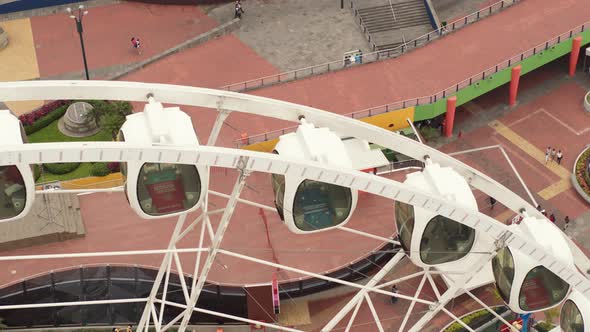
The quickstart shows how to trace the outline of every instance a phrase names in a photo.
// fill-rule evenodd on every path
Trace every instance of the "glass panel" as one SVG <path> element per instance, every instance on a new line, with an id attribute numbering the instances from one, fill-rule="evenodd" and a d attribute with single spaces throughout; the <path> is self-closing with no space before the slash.
<path id="1" fill-rule="evenodd" d="M 284 213 L 283 209 L 285 190 L 285 176 L 277 174 L 271 174 L 271 178 L 274 195 L 274 203 L 281 220 L 284 220 Z"/>
<path id="2" fill-rule="evenodd" d="M 525 278 L 520 291 L 519 298 L 519 303 L 521 310 L 528 311 L 538 310 L 549 307 L 561 301 L 566 295 L 569 289 L 569 285 L 551 271 L 542 266 L 537 266 L 530 271 Z"/>
<path id="3" fill-rule="evenodd" d="M 185 211 L 195 206 L 200 198 L 201 184 L 200 178 L 196 166 L 192 165 L 156 163 L 145 163 L 141 168 L 138 179 L 137 189 L 137 193 L 140 205 L 142 209 L 146 214 L 154 216 L 160 216 Z"/>
<path id="4" fill-rule="evenodd" d="M 431 219 L 428 223 L 421 238 L 420 249 L 420 256 L 422 261 L 426 264 L 441 264 L 458 260 L 468 254 L 472 247 L 475 236 L 475 230 L 467 226 L 445 217 L 438 215 Z"/>
<path id="5" fill-rule="evenodd" d="M 303 231 L 311 231 L 320 230 L 333 227 L 338 225 L 345 221 L 350 215 L 352 204 L 352 194 L 350 189 L 345 187 L 312 180 L 304 180 L 297 189 L 293 205 L 293 217 L 296 227 Z"/>
<path id="6" fill-rule="evenodd" d="M 10 165 L 12 166 L 0 166 L 0 220 L 12 218 L 18 216 L 24 209 L 26 202 L 26 189 L 23 177 L 16 166 Z"/>
<path id="7" fill-rule="evenodd" d="M 503 248 L 498 251 L 496 256 L 492 259 L 492 267 L 497 289 L 500 295 L 505 303 L 509 303 L 511 289 L 514 278 L 515 270 L 513 256 L 508 248 Z"/>
<path id="8" fill-rule="evenodd" d="M 414 227 L 414 218 L 415 220 L 414 208 L 412 205 L 406 204 L 402 202 L 396 201 L 395 204 L 395 214 L 396 224 L 398 231 L 399 236 L 402 247 L 406 252 L 410 253 L 412 235 Z"/>
<path id="9" fill-rule="evenodd" d="M 561 312 L 560 322 L 560 326 L 563 332 L 584 332 L 584 325 L 583 318 L 579 309 L 573 301 L 567 300 L 563 306 Z"/>

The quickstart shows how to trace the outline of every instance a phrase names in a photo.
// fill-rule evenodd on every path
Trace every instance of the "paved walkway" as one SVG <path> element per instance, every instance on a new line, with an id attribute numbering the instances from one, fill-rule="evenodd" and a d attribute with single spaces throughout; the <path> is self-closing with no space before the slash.
<path id="1" fill-rule="evenodd" d="M 554 36 L 590 20 L 590 8 L 584 0 L 567 0 L 556 2 L 552 0 L 538 0 L 536 1 L 523 1 L 500 14 L 495 15 L 447 36 L 438 41 L 416 50 L 405 56 L 284 84 L 257 90 L 251 93 L 311 106 L 342 114 L 406 99 L 433 94 L 482 71 L 518 53 L 543 43 Z"/>

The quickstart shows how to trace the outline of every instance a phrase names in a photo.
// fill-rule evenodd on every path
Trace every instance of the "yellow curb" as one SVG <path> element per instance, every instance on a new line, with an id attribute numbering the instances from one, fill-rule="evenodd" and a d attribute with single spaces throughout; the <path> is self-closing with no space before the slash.
<path id="1" fill-rule="evenodd" d="M 121 186 L 124 184 L 124 179 L 121 173 L 113 173 L 103 177 L 89 177 L 67 181 L 61 182 L 62 189 L 103 189 Z"/>

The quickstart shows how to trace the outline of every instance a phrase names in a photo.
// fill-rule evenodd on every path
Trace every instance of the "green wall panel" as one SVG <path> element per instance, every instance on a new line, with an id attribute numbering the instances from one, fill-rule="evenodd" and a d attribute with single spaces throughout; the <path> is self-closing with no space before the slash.
<path id="1" fill-rule="evenodd" d="M 457 106 L 464 104 L 480 96 L 505 84 L 511 80 L 511 66 L 500 71 L 472 85 L 459 90 L 455 95 L 457 96 Z M 515 64 L 516 65 L 520 64 L 522 67 L 521 75 L 526 74 L 566 54 L 570 53 L 572 45 L 572 38 L 566 40 Z M 446 98 L 431 104 L 416 106 L 415 110 L 414 121 L 419 121 L 435 117 L 446 112 Z M 590 42 L 590 29 L 589 29 L 573 37 L 579 36 L 583 37 L 583 45 Z"/>

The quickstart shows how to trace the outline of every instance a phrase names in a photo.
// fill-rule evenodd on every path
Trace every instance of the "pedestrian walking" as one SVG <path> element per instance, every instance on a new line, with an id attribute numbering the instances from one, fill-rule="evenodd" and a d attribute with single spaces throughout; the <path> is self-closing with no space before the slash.
<path id="1" fill-rule="evenodd" d="M 395 294 L 397 294 L 398 290 L 396 286 L 397 285 L 393 285 L 391 289 L 391 292 Z M 394 304 L 397 302 L 398 298 L 396 296 L 392 296 L 391 299 L 391 303 Z"/>
<path id="2" fill-rule="evenodd" d="M 555 223 L 556 219 L 555 215 L 553 214 L 555 213 L 551 213 L 550 218 L 549 216 L 549 220 L 553 223 Z"/>
<path id="3" fill-rule="evenodd" d="M 546 217 L 547 217 L 547 213 L 545 209 L 542 209 L 540 212 Z"/>
<path id="4" fill-rule="evenodd" d="M 126 332 L 133 332 L 132 327 L 132 325 L 127 325 L 126 330 Z"/>
<path id="5" fill-rule="evenodd" d="M 556 151 L 554 147 L 551 152 L 551 160 L 552 162 L 556 160 Z"/>
<path id="6" fill-rule="evenodd" d="M 552 147 L 548 146 L 545 153 L 548 154 L 552 153 L 551 152 L 551 148 Z"/>
<path id="7" fill-rule="evenodd" d="M 490 200 L 490 209 L 493 209 L 497 201 L 496 199 L 490 196 L 489 198 Z"/>
<path id="8" fill-rule="evenodd" d="M 538 204 L 536 208 L 538 211 L 542 211 L 542 209 L 541 205 Z"/>
<path id="9" fill-rule="evenodd" d="M 560 149 L 557 153 L 557 162 L 560 166 L 561 161 L 563 157 L 563 154 L 561 150 Z"/>
<path id="10" fill-rule="evenodd" d="M 550 152 L 546 152 L 545 155 L 545 164 L 547 164 L 549 160 Z"/>
<path id="11" fill-rule="evenodd" d="M 241 17 L 244 12 L 243 7 L 242 9 L 241 1 L 239 0 L 235 2 L 235 13 L 234 18 L 240 18 L 241 20 Z"/>
<path id="12" fill-rule="evenodd" d="M 569 226 L 569 222 L 570 222 L 569 216 L 566 216 L 564 220 L 564 226 L 563 230 L 566 231 Z"/>
<path id="13" fill-rule="evenodd" d="M 140 39 L 135 37 L 134 37 L 131 38 L 132 47 L 135 48 L 139 56 L 140 55 L 141 55 L 141 46 Z"/>

